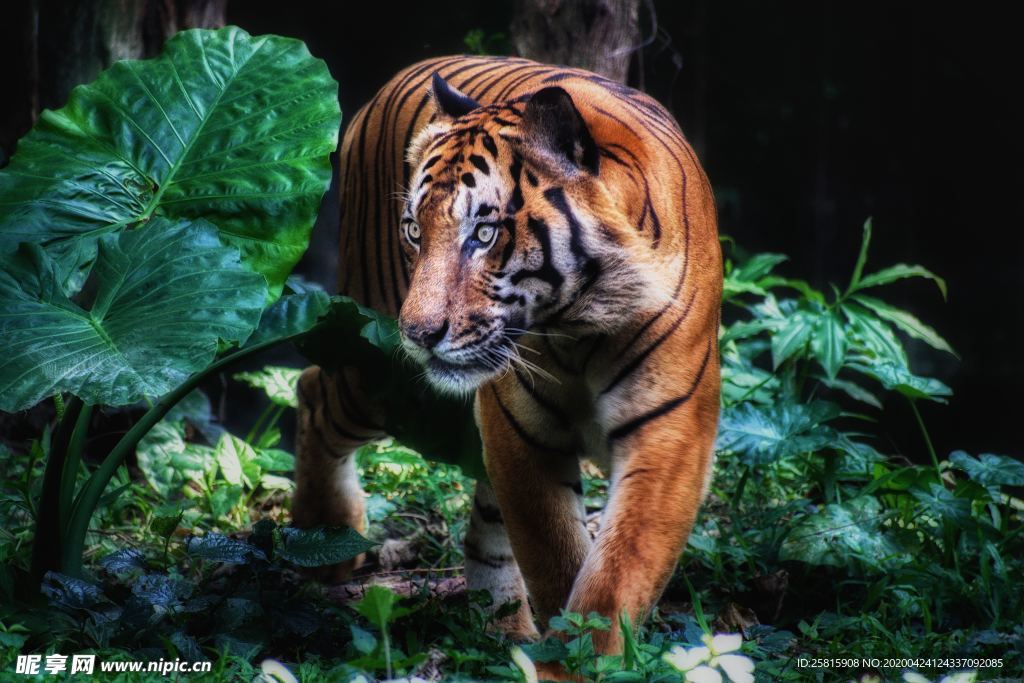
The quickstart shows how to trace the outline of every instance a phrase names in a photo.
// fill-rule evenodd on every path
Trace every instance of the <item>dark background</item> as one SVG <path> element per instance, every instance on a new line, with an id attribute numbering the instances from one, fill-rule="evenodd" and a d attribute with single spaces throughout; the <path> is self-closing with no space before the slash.
<path id="1" fill-rule="evenodd" d="M 884 297 L 910 310 L 947 338 L 961 360 L 912 344 L 912 368 L 919 374 L 939 377 L 955 390 L 949 405 L 921 405 L 940 456 L 956 448 L 1020 455 L 1024 450 L 1017 429 L 1021 415 L 1024 368 L 1018 347 L 1024 333 L 1024 212 L 1022 163 L 1024 110 L 1017 98 L 1024 64 L 1018 24 L 1004 10 L 975 5 L 944 8 L 932 3 L 840 2 L 789 3 L 685 1 L 667 0 L 640 5 L 645 46 L 636 53 L 630 78 L 668 106 L 695 147 L 716 190 L 722 231 L 748 250 L 783 252 L 792 258 L 780 271 L 818 286 L 845 285 L 854 262 L 865 218 L 874 217 L 874 237 L 868 271 L 901 262 L 922 264 L 947 279 L 950 299 L 944 302 L 932 284 L 915 280 L 891 287 Z M 510 51 L 505 35 L 514 10 L 510 0 L 485 3 L 447 0 L 424 3 L 230 0 L 226 18 L 252 33 L 274 33 L 302 38 L 314 54 L 325 59 L 340 86 L 341 107 L 348 120 L 396 70 L 424 57 L 467 51 L 463 39 L 472 29 L 482 29 L 494 51 Z M 17 64 L 20 13 L 14 9 L 0 28 L 0 51 L 6 68 L 0 79 L 5 105 L 0 115 L 0 166 L 31 122 L 23 116 L 28 73 Z M 332 188 L 299 271 L 333 289 L 335 273 L 337 199 Z M 924 455 L 908 406 L 893 399 L 883 414 L 884 450 Z"/>

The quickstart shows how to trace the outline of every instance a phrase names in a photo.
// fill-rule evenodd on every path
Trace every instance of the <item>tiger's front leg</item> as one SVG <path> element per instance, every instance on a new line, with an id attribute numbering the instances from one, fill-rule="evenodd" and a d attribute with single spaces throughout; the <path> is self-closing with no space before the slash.
<path id="1" fill-rule="evenodd" d="M 672 574 L 706 494 L 710 480 L 719 407 L 717 347 L 711 334 L 680 336 L 665 343 L 658 353 L 689 360 L 675 365 L 661 365 L 657 375 L 638 374 L 605 393 L 598 406 L 608 426 L 606 439 L 612 459 L 611 493 L 595 546 L 581 568 L 567 605 L 568 610 L 588 615 L 592 610 L 612 619 L 612 629 L 592 635 L 597 652 L 619 652 L 623 646 L 617 617 L 624 611 L 634 624 L 639 623 L 656 603 Z"/>
<path id="2" fill-rule="evenodd" d="M 298 400 L 296 446 L 296 488 L 292 501 L 292 516 L 296 527 L 305 528 L 320 526 L 347 526 L 365 534 L 365 500 L 356 465 L 356 450 L 361 446 L 385 435 L 378 425 L 381 417 L 368 414 L 367 403 L 358 390 L 357 373 L 353 370 L 332 373 L 314 365 L 303 371 L 297 386 Z M 311 573 L 324 582 L 335 583 L 345 580 L 364 561 L 361 555 L 343 563 L 319 568 Z"/>
<path id="3" fill-rule="evenodd" d="M 590 535 L 587 531 L 578 460 L 573 444 L 565 442 L 565 432 L 546 428 L 543 418 L 514 376 L 481 387 L 477 394 L 478 421 L 483 436 L 485 465 L 497 498 L 514 555 L 524 578 L 535 615 L 543 628 L 564 607 L 578 573 L 591 547 Z"/>

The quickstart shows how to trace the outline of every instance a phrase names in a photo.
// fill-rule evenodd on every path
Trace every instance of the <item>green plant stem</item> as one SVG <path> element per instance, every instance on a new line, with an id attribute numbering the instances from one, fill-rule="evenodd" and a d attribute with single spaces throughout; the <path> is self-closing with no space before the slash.
<path id="1" fill-rule="evenodd" d="M 939 479 L 939 484 L 943 485 L 939 461 L 928 431 L 914 399 L 908 397 L 907 399 L 918 424 L 937 475 Z"/>
<path id="2" fill-rule="evenodd" d="M 61 566 L 64 573 L 77 577 L 82 575 L 82 557 L 89 523 L 103 493 L 117 469 L 134 450 L 140 440 L 183 398 L 209 376 L 242 359 L 282 343 L 295 339 L 308 332 L 271 340 L 243 349 L 214 363 L 204 370 L 194 375 L 158 401 L 128 432 L 111 451 L 85 484 L 75 501 L 67 528 L 67 536 L 63 544 Z"/>
<path id="3" fill-rule="evenodd" d="M 35 580 L 41 580 L 47 571 L 58 569 L 60 565 L 59 551 L 62 546 L 62 532 L 64 528 L 60 499 L 64 487 L 62 481 L 73 435 L 82 412 L 83 402 L 76 397 L 71 397 L 64 406 L 62 417 L 51 439 L 37 511 L 32 557 L 32 575 Z"/>
<path id="4" fill-rule="evenodd" d="M 245 439 L 245 441 L 251 445 L 255 445 L 257 436 L 264 424 L 264 423 L 277 405 L 272 402 L 266 406 L 252 426 Z"/>
<path id="5" fill-rule="evenodd" d="M 81 409 L 69 442 L 67 456 L 62 473 L 59 506 L 62 533 L 66 533 L 66 528 L 72 512 L 78 473 L 81 466 L 88 429 L 91 419 L 93 405 L 85 404 Z"/>

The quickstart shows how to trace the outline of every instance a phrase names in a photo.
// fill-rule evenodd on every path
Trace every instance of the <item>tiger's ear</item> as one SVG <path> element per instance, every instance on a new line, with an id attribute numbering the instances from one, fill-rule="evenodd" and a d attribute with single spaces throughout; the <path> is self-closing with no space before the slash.
<path id="1" fill-rule="evenodd" d="M 482 106 L 474 100 L 457 89 L 451 86 L 442 78 L 438 72 L 433 72 L 431 92 L 438 114 L 442 117 L 458 118 Z"/>
<path id="2" fill-rule="evenodd" d="M 598 148 L 584 120 L 567 92 L 562 87 L 548 87 L 534 93 L 526 104 L 522 123 L 527 140 L 577 168 L 587 169 L 596 176 L 599 166 Z"/>

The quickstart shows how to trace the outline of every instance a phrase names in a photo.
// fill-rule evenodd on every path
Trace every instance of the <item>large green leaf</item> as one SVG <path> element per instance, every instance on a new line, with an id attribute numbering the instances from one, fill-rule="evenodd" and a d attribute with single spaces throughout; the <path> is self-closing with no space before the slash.
<path id="1" fill-rule="evenodd" d="M 885 531 L 880 523 L 884 515 L 877 499 L 871 496 L 862 496 L 844 503 L 825 505 L 815 514 L 805 516 L 793 525 L 780 549 L 780 559 L 801 561 L 812 565 L 847 566 L 857 560 L 877 570 L 910 562 L 908 554 Z"/>
<path id="2" fill-rule="evenodd" d="M 19 142 L 18 151 L 0 177 L 0 251 L 12 251 L 19 242 L 44 243 L 62 258 L 62 272 L 91 258 L 98 235 L 160 215 L 177 218 L 207 218 L 218 226 L 225 241 L 239 247 L 247 266 L 265 275 L 275 293 L 306 248 L 311 227 L 332 174 L 328 156 L 336 146 L 340 115 L 335 84 L 322 60 L 313 59 L 302 42 L 275 36 L 253 37 L 235 26 L 217 30 L 185 30 L 168 41 L 161 56 L 150 60 L 117 62 L 92 83 L 75 88 L 64 108 L 43 113 L 33 130 Z"/>
<path id="3" fill-rule="evenodd" d="M 0 363 L 0 409 L 12 412 L 26 408 L 57 392 L 69 391 L 91 404 L 124 405 L 168 392 L 194 372 L 207 366 L 217 353 L 218 341 L 243 342 L 257 325 L 267 293 L 265 278 L 242 267 L 237 249 L 221 245 L 215 228 L 206 221 L 177 223 L 159 217 L 142 229 L 102 236 L 93 275 L 97 289 L 89 311 L 64 295 L 54 263 L 39 246 L 26 244 L 18 252 L 0 260 L 0 347 L 5 351 Z"/>
<path id="4" fill-rule="evenodd" d="M 321 316 L 328 311 L 331 301 L 329 295 L 321 290 L 310 290 L 284 295 L 262 313 L 259 325 L 244 345 L 249 347 L 275 340 L 282 340 L 306 332 L 314 327 Z"/>
<path id="5" fill-rule="evenodd" d="M 984 453 L 975 458 L 963 451 L 958 450 L 952 453 L 949 458 L 952 463 L 967 473 L 970 478 L 985 486 L 1024 486 L 1024 462 L 1007 456 Z"/>
<path id="6" fill-rule="evenodd" d="M 722 412 L 717 443 L 719 449 L 736 453 L 748 464 L 759 464 L 808 452 L 814 452 L 836 444 L 838 437 L 836 431 L 825 423 L 839 416 L 840 412 L 837 405 L 823 401 L 815 401 L 810 404 L 778 402 L 770 406 L 762 406 L 747 402 L 726 409 Z"/>

